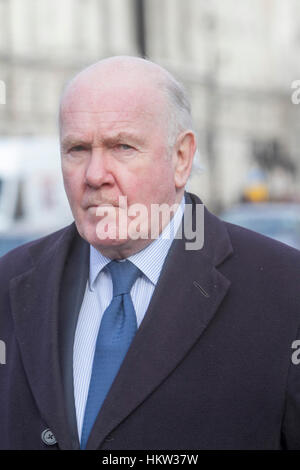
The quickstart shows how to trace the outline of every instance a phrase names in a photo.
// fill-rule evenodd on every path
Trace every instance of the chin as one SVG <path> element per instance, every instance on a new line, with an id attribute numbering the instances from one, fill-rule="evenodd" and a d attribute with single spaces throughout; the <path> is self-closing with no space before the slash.
<path id="1" fill-rule="evenodd" d="M 111 259 L 120 259 L 125 258 L 133 252 L 130 240 L 117 240 L 119 239 L 110 240 L 112 239 L 100 240 L 97 237 L 91 245 L 105 256 Z"/>
<path id="2" fill-rule="evenodd" d="M 116 237 L 117 229 L 114 227 L 110 227 L 108 231 L 102 232 L 98 231 L 95 224 L 90 224 L 87 226 L 78 228 L 79 233 L 87 242 L 96 247 L 100 247 L 121 246 L 129 242 L 128 237 L 120 238 Z"/>

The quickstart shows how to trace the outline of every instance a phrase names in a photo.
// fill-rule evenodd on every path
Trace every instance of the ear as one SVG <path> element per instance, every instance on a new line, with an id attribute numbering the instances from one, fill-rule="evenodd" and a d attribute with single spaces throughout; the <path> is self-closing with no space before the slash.
<path id="1" fill-rule="evenodd" d="M 195 135 L 192 131 L 188 130 L 180 134 L 175 145 L 174 151 L 176 155 L 173 155 L 174 159 L 174 177 L 175 185 L 177 189 L 181 189 L 185 186 L 191 171 L 194 155 L 196 148 L 196 139 Z"/>

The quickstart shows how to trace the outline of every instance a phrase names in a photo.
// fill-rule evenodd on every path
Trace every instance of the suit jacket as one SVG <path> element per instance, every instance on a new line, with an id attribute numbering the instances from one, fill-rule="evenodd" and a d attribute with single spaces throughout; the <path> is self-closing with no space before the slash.
<path id="1" fill-rule="evenodd" d="M 300 448 L 300 367 L 291 362 L 293 340 L 300 339 L 298 330 L 300 322 L 300 252 L 238 226 L 224 223 L 205 209 L 205 241 L 202 249 L 195 251 L 185 250 L 185 239 L 173 241 L 148 309 L 98 416 L 87 444 L 87 449 L 264 449 Z M 74 224 L 67 228 L 14 250 L 0 259 L 0 339 L 6 343 L 6 364 L 0 366 L 0 449 L 79 449 L 73 391 L 72 354 L 75 328 L 88 274 L 88 244 L 79 237 Z M 45 429 L 51 429 L 57 442 L 50 446 L 40 437 Z M 201 200 L 189 194 L 187 200 L 195 206 Z"/>

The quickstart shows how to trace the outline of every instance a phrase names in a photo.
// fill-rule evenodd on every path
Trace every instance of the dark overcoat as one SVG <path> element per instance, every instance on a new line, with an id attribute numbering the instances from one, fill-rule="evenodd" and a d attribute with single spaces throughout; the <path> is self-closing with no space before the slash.
<path id="1" fill-rule="evenodd" d="M 300 366 L 292 362 L 293 342 L 300 338 L 300 252 L 243 228 L 223 222 L 205 209 L 205 235 L 203 248 L 195 251 L 186 249 L 184 238 L 173 241 L 148 309 L 95 423 L 86 449 L 260 449 L 300 448 Z M 6 364 L 0 365 L 0 449 L 75 449 L 79 447 L 74 401 L 72 363 L 75 328 L 88 276 L 89 247 L 73 225 L 39 240 L 15 249 L 0 259 L 0 338 L 6 344 Z M 49 428 L 54 436 L 45 443 L 41 435 Z M 187 202 L 195 205 L 201 201 L 187 193 Z"/>

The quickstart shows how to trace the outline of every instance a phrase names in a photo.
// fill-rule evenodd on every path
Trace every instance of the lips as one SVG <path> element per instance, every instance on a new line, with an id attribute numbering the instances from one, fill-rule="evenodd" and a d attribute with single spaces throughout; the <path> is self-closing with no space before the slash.
<path id="1" fill-rule="evenodd" d="M 103 207 L 110 206 L 108 207 L 113 206 L 117 206 L 116 204 L 108 202 L 103 202 L 99 203 L 91 203 L 86 206 L 86 209 L 93 208 Z"/>
<path id="2" fill-rule="evenodd" d="M 82 206 L 84 210 L 94 207 L 98 208 L 99 207 L 115 207 L 121 209 L 127 209 L 127 196 L 120 195 L 117 199 L 112 200 L 110 199 L 95 200 L 87 198 L 83 200 L 83 202 Z"/>

